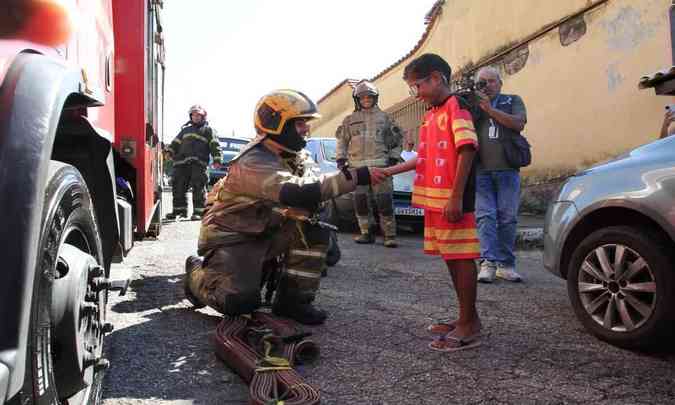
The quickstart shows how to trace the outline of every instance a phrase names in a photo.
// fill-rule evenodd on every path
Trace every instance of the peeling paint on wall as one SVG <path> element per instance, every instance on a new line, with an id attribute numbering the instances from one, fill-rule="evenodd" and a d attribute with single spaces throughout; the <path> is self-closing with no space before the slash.
<path id="1" fill-rule="evenodd" d="M 527 62 L 529 55 L 529 47 L 526 43 L 526 45 L 519 48 L 520 49 L 515 50 L 504 56 L 503 60 L 504 66 L 504 70 L 510 75 L 516 74 L 516 73 L 524 68 Z"/>
<path id="2" fill-rule="evenodd" d="M 566 22 L 562 24 L 559 28 L 559 34 L 560 42 L 562 46 L 567 46 L 579 40 L 582 36 L 586 34 L 587 28 L 586 23 L 584 19 L 584 15 L 581 15 Z"/>
<path id="3" fill-rule="evenodd" d="M 612 93 L 616 91 L 623 82 L 625 78 L 618 69 L 619 69 L 619 63 L 612 63 L 607 67 L 606 74 L 607 72 L 608 88 L 609 92 Z"/>
<path id="4" fill-rule="evenodd" d="M 654 26 L 643 21 L 640 11 L 633 7 L 623 7 L 615 17 L 607 21 L 603 21 L 602 24 L 609 36 L 608 45 L 611 50 L 626 51 L 635 49 L 643 42 L 653 36 L 655 32 Z"/>

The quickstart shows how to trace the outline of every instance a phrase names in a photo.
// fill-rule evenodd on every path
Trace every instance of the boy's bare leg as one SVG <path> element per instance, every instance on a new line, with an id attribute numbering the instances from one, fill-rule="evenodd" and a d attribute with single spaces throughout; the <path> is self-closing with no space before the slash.
<path id="1" fill-rule="evenodd" d="M 446 264 L 450 273 L 459 303 L 459 318 L 454 323 L 456 328 L 454 335 L 458 337 L 470 336 L 479 332 L 482 326 L 476 309 L 477 287 L 477 276 L 475 262 L 471 259 L 465 259 L 461 260 L 447 260 Z"/>

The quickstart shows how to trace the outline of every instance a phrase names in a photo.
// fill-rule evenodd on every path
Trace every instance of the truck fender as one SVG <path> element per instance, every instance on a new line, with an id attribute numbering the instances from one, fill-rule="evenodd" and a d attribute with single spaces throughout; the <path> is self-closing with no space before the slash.
<path id="1" fill-rule="evenodd" d="M 85 105 L 101 104 L 83 93 L 86 87 L 80 70 L 70 67 L 56 59 L 33 53 L 22 53 L 15 58 L 0 87 L 0 211 L 2 218 L 0 229 L 0 254 L 3 269 L 0 273 L 0 296 L 3 300 L 0 306 L 0 393 L 6 392 L 5 398 L 13 398 L 21 389 L 24 382 L 26 351 L 29 329 L 31 301 L 43 207 L 45 182 L 61 111 L 70 96 L 80 97 Z M 3 372 L 5 367 L 10 373 Z"/>

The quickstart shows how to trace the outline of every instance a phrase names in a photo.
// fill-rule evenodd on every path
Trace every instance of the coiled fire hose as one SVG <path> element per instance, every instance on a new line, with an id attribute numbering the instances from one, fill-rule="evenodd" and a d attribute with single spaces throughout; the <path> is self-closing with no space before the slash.
<path id="1" fill-rule="evenodd" d="M 320 395 L 318 390 L 306 383 L 303 379 L 291 366 L 298 364 L 307 364 L 317 359 L 319 354 L 319 348 L 315 343 L 307 339 L 308 334 L 298 333 L 298 329 L 289 321 L 283 320 L 261 312 L 255 312 L 249 317 L 225 317 L 217 328 L 215 338 L 215 347 L 218 357 L 224 361 L 243 379 L 249 384 L 250 404 L 259 405 L 289 405 L 320 404 Z"/>

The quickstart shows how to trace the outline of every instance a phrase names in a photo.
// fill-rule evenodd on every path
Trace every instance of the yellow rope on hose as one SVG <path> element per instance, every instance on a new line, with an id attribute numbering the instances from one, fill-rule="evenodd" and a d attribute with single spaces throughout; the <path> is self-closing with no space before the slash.
<path id="1" fill-rule="evenodd" d="M 255 370 L 255 372 L 262 372 L 279 371 L 283 371 L 290 370 L 293 368 L 289 367 L 257 367 Z"/>
<path id="2" fill-rule="evenodd" d="M 263 340 L 264 350 L 264 355 L 261 360 L 262 366 L 256 367 L 255 371 L 258 372 L 276 371 L 291 370 L 292 368 L 288 359 L 281 357 L 271 356 L 270 353 L 272 348 L 272 344 L 267 340 Z M 264 339 L 267 337 L 262 337 Z"/>

